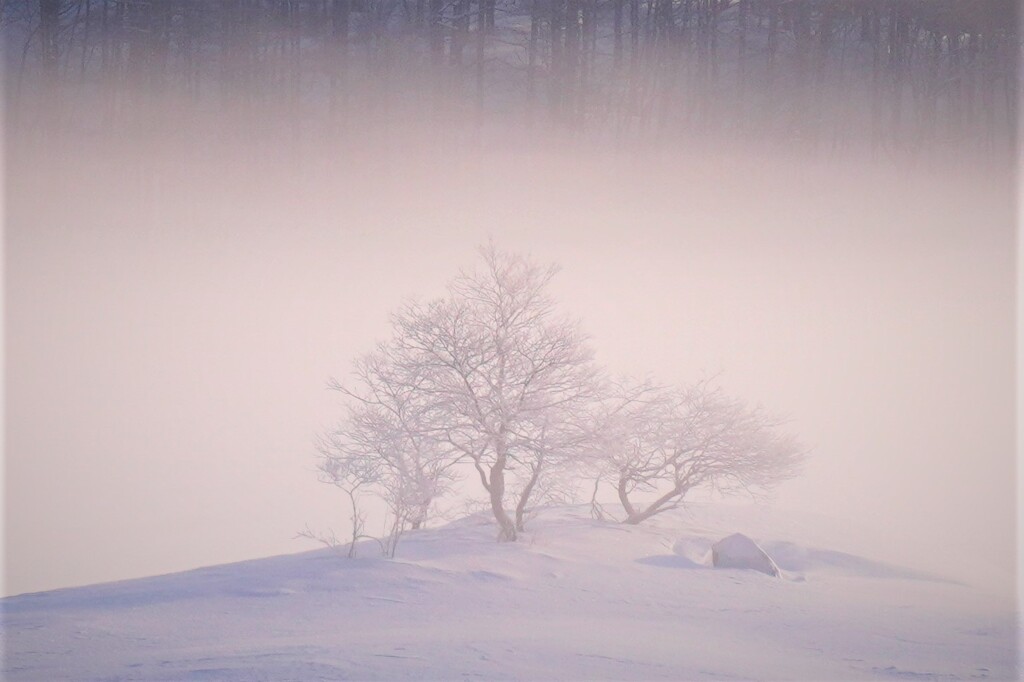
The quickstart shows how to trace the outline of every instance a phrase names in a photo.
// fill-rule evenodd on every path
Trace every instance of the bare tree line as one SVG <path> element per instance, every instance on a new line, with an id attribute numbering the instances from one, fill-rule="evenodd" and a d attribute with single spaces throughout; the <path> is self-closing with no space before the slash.
<path id="1" fill-rule="evenodd" d="M 913 148 L 954 143 L 990 150 L 1008 147 L 1016 123 L 1018 38 L 1016 4 L 1010 0 L 219 0 L 26 0 L 3 4 L 11 113 L 32 105 L 26 82 L 58 82 L 74 103 L 65 105 L 64 123 L 86 114 L 115 127 L 131 108 L 133 97 L 164 94 L 201 109 L 231 98 L 315 137 L 327 130 L 350 132 L 373 122 L 432 121 L 451 136 L 491 128 L 499 135 L 509 128 L 559 130 L 559 134 L 620 142 L 665 140 L 684 133 L 756 134 L 832 148 L 862 139 L 881 147 Z"/>

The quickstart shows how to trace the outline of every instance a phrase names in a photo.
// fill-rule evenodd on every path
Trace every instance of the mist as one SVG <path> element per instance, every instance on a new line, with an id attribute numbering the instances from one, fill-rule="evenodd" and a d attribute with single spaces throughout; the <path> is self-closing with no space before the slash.
<path id="1" fill-rule="evenodd" d="M 601 362 L 614 371 L 679 383 L 719 370 L 730 391 L 784 414 L 812 451 L 804 475 L 779 489 L 775 503 L 848 521 L 872 537 L 877 553 L 924 565 L 936 562 L 1002 593 L 1012 591 L 1015 544 L 1013 375 L 1014 205 L 1009 176 L 941 165 L 911 173 L 862 161 L 778 158 L 768 167 L 739 146 L 673 158 L 582 153 L 573 158 L 534 150 L 458 156 L 441 171 L 428 151 L 374 158 L 376 166 L 315 157 L 308 165 L 244 160 L 245 145 L 204 143 L 201 153 L 214 162 L 196 165 L 165 145 L 137 166 L 134 142 L 95 153 L 74 149 L 55 163 L 14 150 L 18 173 L 10 176 L 7 239 L 7 593 L 15 593 L 137 576 L 303 549 L 293 536 L 306 525 L 346 528 L 341 497 L 315 479 L 312 438 L 338 420 L 340 401 L 325 385 L 388 333 L 388 314 L 406 299 L 436 296 L 486 239 L 563 267 L 554 284 L 560 306 L 583 323 Z"/>
<path id="2" fill-rule="evenodd" d="M 1020 635 L 1016 367 L 1019 53 L 1018 6 L 1008 0 L 296 0 L 18 0 L 0 4 L 3 65 L 4 379 L 2 669 L 4 679 L 782 679 L 1017 678 Z"/>
<path id="3" fill-rule="evenodd" d="M 282 13 L 263 3 L 91 3 L 77 14 L 55 13 L 54 3 L 5 3 L 5 595 L 102 582 L 309 549 L 296 535 L 307 525 L 347 532 L 343 498 L 316 479 L 314 438 L 338 421 L 343 403 L 326 385 L 389 333 L 389 314 L 406 300 L 436 297 L 487 241 L 562 267 L 553 285 L 560 309 L 578 319 L 608 371 L 681 384 L 715 373 L 730 392 L 785 416 L 810 453 L 802 476 L 779 487 L 770 504 L 854 529 L 871 555 L 945 572 L 1009 600 L 1015 591 L 1016 479 L 1014 397 L 1017 51 L 1013 3 L 982 6 L 839 3 L 826 11 L 810 3 L 536 3 L 495 13 L 493 0 L 440 7 L 420 3 L 403 15 L 395 3 L 302 3 Z"/>

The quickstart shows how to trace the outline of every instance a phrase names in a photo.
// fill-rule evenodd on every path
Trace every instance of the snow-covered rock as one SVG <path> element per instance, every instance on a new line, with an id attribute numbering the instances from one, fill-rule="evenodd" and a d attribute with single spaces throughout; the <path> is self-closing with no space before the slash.
<path id="1" fill-rule="evenodd" d="M 779 576 L 779 570 L 775 563 L 767 553 L 750 538 L 740 533 L 736 533 L 719 541 L 712 546 L 712 564 L 717 568 L 739 568 L 756 570 L 775 577 Z"/>

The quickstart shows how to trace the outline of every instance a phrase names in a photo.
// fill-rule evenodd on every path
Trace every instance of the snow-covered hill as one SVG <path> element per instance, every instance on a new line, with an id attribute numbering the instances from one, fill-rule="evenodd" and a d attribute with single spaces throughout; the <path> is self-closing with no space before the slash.
<path id="1" fill-rule="evenodd" d="M 591 519 L 587 507 L 541 511 L 520 543 L 497 544 L 487 516 L 476 516 L 405 536 L 395 560 L 376 559 L 370 543 L 361 547 L 362 558 L 351 560 L 330 549 L 212 567 L 170 575 L 2 599 L 5 680 L 290 680 L 383 679 L 867 679 L 1016 679 L 1014 606 L 976 587 L 849 553 L 840 538 L 827 545 L 807 524 L 747 508 L 702 506 L 659 519 L 656 525 L 635 528 Z M 735 530 L 751 534 L 773 557 L 784 575 L 777 579 L 753 571 L 710 569 L 709 545 Z"/>

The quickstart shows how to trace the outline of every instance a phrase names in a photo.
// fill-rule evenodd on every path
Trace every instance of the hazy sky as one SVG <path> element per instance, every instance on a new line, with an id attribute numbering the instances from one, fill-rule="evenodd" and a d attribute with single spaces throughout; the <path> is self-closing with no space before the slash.
<path id="1" fill-rule="evenodd" d="M 633 162 L 512 157 L 437 166 L 413 157 L 382 168 L 353 162 L 350 173 L 286 173 L 232 159 L 198 165 L 170 157 L 136 175 L 92 157 L 64 164 L 60 201 L 46 195 L 44 177 L 27 167 L 13 189 L 7 229 L 6 594 L 143 575 L 310 548 L 292 537 L 304 526 L 346 528 L 342 498 L 315 480 L 312 438 L 340 414 L 338 396 L 324 389 L 328 376 L 345 376 L 351 360 L 387 333 L 387 313 L 406 297 L 435 295 L 486 238 L 563 266 L 554 286 L 564 310 L 580 318 L 608 368 L 681 383 L 715 370 L 734 393 L 791 417 L 791 427 L 813 451 L 804 476 L 779 490 L 778 504 L 857 521 L 895 559 L 938 562 L 958 576 L 974 572 L 994 589 L 1009 589 L 1014 551 L 1014 213 L 1010 180 L 927 169 L 899 171 L 721 155 Z"/>

